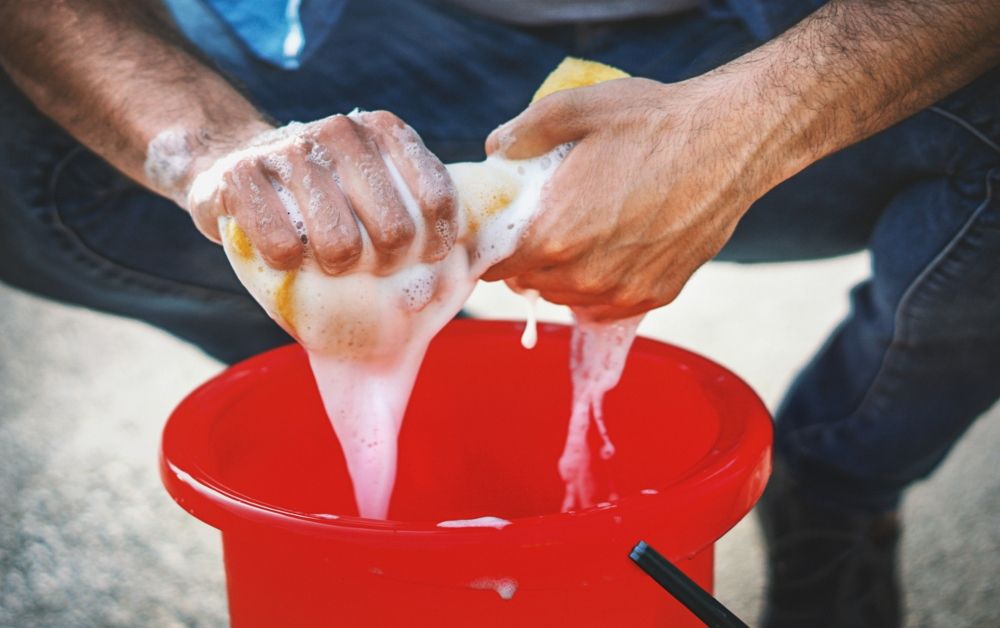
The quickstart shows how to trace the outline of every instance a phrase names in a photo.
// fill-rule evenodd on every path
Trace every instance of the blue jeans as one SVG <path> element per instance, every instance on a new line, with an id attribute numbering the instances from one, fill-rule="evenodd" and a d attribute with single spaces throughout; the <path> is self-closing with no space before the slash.
<path id="1" fill-rule="evenodd" d="M 1000 117 L 1000 73 L 996 69 L 970 86 L 872 138 L 822 160 L 766 195 L 749 212 L 720 258 L 747 262 L 813 258 L 869 248 L 873 259 L 872 276 L 854 289 L 851 313 L 794 383 L 776 418 L 776 452 L 816 497 L 856 509 L 882 510 L 896 507 L 903 488 L 932 471 L 963 431 L 1000 396 Z M 296 71 L 285 70 L 256 58 L 217 17 L 194 0 L 172 0 L 190 38 L 263 109 L 280 121 L 310 120 L 356 107 L 390 109 L 412 124 L 444 161 L 482 158 L 482 141 L 490 130 L 522 109 L 540 80 L 567 54 L 602 60 L 634 74 L 670 82 L 693 76 L 735 57 L 792 24 L 810 10 L 810 2 L 738 0 L 675 16 L 618 23 L 522 28 L 495 23 L 429 2 L 352 1 Z M 219 248 L 200 237 L 185 212 L 127 180 L 44 117 L 0 73 L 0 280 L 58 300 L 145 320 L 229 363 L 289 340 L 253 302 L 235 278 Z"/>

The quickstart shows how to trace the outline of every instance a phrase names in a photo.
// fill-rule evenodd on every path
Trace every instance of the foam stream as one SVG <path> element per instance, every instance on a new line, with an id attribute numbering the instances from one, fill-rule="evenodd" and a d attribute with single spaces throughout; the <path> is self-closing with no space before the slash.
<path id="1" fill-rule="evenodd" d="M 609 323 L 596 322 L 580 311 L 574 309 L 575 325 L 572 333 L 570 364 L 572 379 L 573 399 L 566 444 L 558 463 L 559 474 L 567 486 L 562 507 L 563 512 L 594 506 L 596 486 L 588 439 L 591 417 L 596 426 L 602 443 L 600 455 L 605 461 L 616 453 L 603 419 L 603 398 L 619 381 L 642 315 Z"/>
<path id="2" fill-rule="evenodd" d="M 521 337 L 521 344 L 526 349 L 533 349 L 537 343 L 537 303 L 540 296 L 538 292 L 534 290 L 527 290 L 523 293 L 527 306 L 527 311 L 525 327 Z"/>

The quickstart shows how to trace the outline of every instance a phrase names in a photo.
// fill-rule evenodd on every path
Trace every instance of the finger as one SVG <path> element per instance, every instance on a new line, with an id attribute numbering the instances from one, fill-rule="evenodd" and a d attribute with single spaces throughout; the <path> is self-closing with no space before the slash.
<path id="1" fill-rule="evenodd" d="M 519 288 L 535 290 L 544 295 L 548 294 L 560 299 L 557 303 L 570 305 L 574 304 L 609 303 L 615 288 L 609 285 L 594 283 L 591 279 L 589 284 L 580 279 L 580 271 L 567 268 L 549 268 L 518 275 L 512 279 Z"/>
<path id="2" fill-rule="evenodd" d="M 322 143 L 335 149 L 332 153 L 342 189 L 352 208 L 366 229 L 376 250 L 382 253 L 384 257 L 394 258 L 414 240 L 415 226 L 397 192 L 377 147 L 372 141 L 358 133 L 353 122 L 344 116 L 334 116 L 325 126 L 319 138 Z"/>
<path id="3" fill-rule="evenodd" d="M 485 148 L 488 155 L 498 152 L 511 159 L 523 159 L 541 155 L 564 143 L 579 140 L 590 131 L 592 122 L 587 114 L 590 102 L 594 95 L 591 88 L 576 88 L 553 93 L 533 104 L 516 117 L 494 130 L 487 138 Z"/>
<path id="4" fill-rule="evenodd" d="M 239 165 L 226 175 L 227 179 L 223 194 L 224 205 L 228 213 L 233 216 L 259 251 L 268 265 L 281 270 L 286 270 L 297 267 L 301 262 L 303 246 L 285 208 L 267 177 L 255 164 Z"/>
<path id="5" fill-rule="evenodd" d="M 221 186 L 216 186 L 209 195 L 204 198 L 189 202 L 191 216 L 197 229 L 210 240 L 217 243 L 221 243 L 221 236 L 219 232 L 218 219 L 225 214 L 223 207 Z"/>
<path id="6" fill-rule="evenodd" d="M 306 158 L 293 158 L 291 162 L 292 168 L 292 180 L 296 182 L 291 187 L 299 207 L 307 236 L 308 246 L 323 271 L 330 275 L 343 274 L 356 266 L 363 252 L 363 245 L 359 228 L 346 198 L 335 182 L 333 172 L 329 167 Z"/>
<path id="7" fill-rule="evenodd" d="M 426 224 L 426 239 L 422 258 L 426 261 L 436 261 L 447 255 L 454 245 L 458 231 L 454 185 L 445 167 L 437 157 L 428 150 L 417 133 L 396 116 L 386 111 L 365 112 L 359 116 L 362 125 L 368 130 L 368 136 L 393 163 L 418 204 Z"/>
<path id="8" fill-rule="evenodd" d="M 539 291 L 540 296 L 545 300 L 551 303 L 562 305 L 575 307 L 580 306 L 594 306 L 603 305 L 601 298 L 593 295 L 588 295 L 572 292 L 552 290 Z"/>
<path id="9" fill-rule="evenodd" d="M 482 280 L 490 282 L 494 281 L 505 280 L 516 277 L 536 269 L 539 264 L 527 251 L 526 247 L 522 246 L 509 257 L 491 267 L 480 276 Z M 522 286 L 526 288 L 529 286 Z"/>

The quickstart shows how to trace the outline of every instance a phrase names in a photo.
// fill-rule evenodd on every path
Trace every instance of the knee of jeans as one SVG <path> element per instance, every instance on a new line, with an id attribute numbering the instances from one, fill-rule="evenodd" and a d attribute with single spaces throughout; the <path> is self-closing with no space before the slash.
<path id="1" fill-rule="evenodd" d="M 977 195 L 966 200 L 972 209 L 968 217 L 946 245 L 907 288 L 900 303 L 897 335 L 924 344 L 941 343 L 950 344 L 957 350 L 967 345 L 970 353 L 978 353 L 974 348 L 985 343 L 996 346 L 1000 340 L 1000 327 L 996 323 L 1000 318 L 1000 167 L 985 173 L 979 173 Z"/>

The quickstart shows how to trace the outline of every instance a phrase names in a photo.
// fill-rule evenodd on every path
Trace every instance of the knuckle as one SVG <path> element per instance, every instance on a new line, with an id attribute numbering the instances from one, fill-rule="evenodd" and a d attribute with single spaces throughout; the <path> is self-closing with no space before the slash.
<path id="1" fill-rule="evenodd" d="M 334 141 L 343 141 L 356 136 L 354 124 L 347 116 L 338 114 L 329 118 L 324 126 L 322 135 Z"/>
<path id="2" fill-rule="evenodd" d="M 607 292 L 613 288 L 613 280 L 605 275 L 597 273 L 583 273 L 577 277 L 575 284 L 578 292 L 590 295 L 599 295 Z"/>
<path id="3" fill-rule="evenodd" d="M 557 238 L 549 238 L 542 244 L 540 252 L 542 257 L 549 262 L 564 262 L 569 261 L 572 257 L 571 249 L 568 243 L 564 240 Z"/>
<path id="4" fill-rule="evenodd" d="M 628 308 L 634 306 L 638 301 L 635 291 L 631 287 L 624 286 L 611 290 L 611 296 L 609 301 L 610 305 L 619 308 Z"/>
<path id="5" fill-rule="evenodd" d="M 238 189 L 248 185 L 252 180 L 255 173 L 259 171 L 259 164 L 256 158 L 250 157 L 244 157 L 235 162 L 225 174 L 224 177 L 227 183 Z"/>
<path id="6" fill-rule="evenodd" d="M 301 242 L 294 234 L 283 229 L 277 229 L 271 231 L 265 235 L 262 250 L 271 258 L 279 262 L 291 262 L 297 259 L 301 252 Z"/>
<path id="7" fill-rule="evenodd" d="M 580 100 L 578 95 L 574 89 L 570 89 L 554 93 L 543 99 L 538 102 L 539 107 L 538 114 L 543 118 L 566 119 L 575 116 L 578 109 Z"/>
<path id="8" fill-rule="evenodd" d="M 356 261 L 362 256 L 363 246 L 359 233 L 346 233 L 342 230 L 338 230 L 314 241 L 314 250 L 326 270 L 331 267 L 341 267 Z"/>
<path id="9" fill-rule="evenodd" d="M 664 304 L 672 301 L 674 297 L 670 297 L 665 300 L 662 294 L 652 296 L 646 291 L 636 286 L 625 286 L 612 292 L 613 296 L 610 303 L 614 306 L 618 308 L 634 311 L 640 311 L 652 309 L 658 305 Z"/>
<path id="10" fill-rule="evenodd" d="M 383 224 L 378 234 L 378 240 L 382 248 L 391 249 L 397 249 L 406 246 L 412 242 L 415 236 L 415 226 L 408 216 L 404 215 L 387 221 Z"/>
<path id="11" fill-rule="evenodd" d="M 382 110 L 375 110 L 377 111 L 368 112 L 363 115 L 364 120 L 373 126 L 386 129 L 396 127 L 403 126 L 402 120 L 395 115 L 388 111 Z"/>
<path id="12" fill-rule="evenodd" d="M 423 203 L 423 209 L 425 217 L 430 221 L 434 223 L 441 220 L 451 221 L 456 215 L 456 204 L 453 194 L 434 193 Z"/>
<path id="13" fill-rule="evenodd" d="M 456 220 L 439 219 L 432 224 L 428 225 L 431 231 L 427 241 L 426 249 L 424 253 L 424 257 L 426 261 L 437 261 L 447 256 L 453 248 L 457 239 L 458 230 Z"/>

